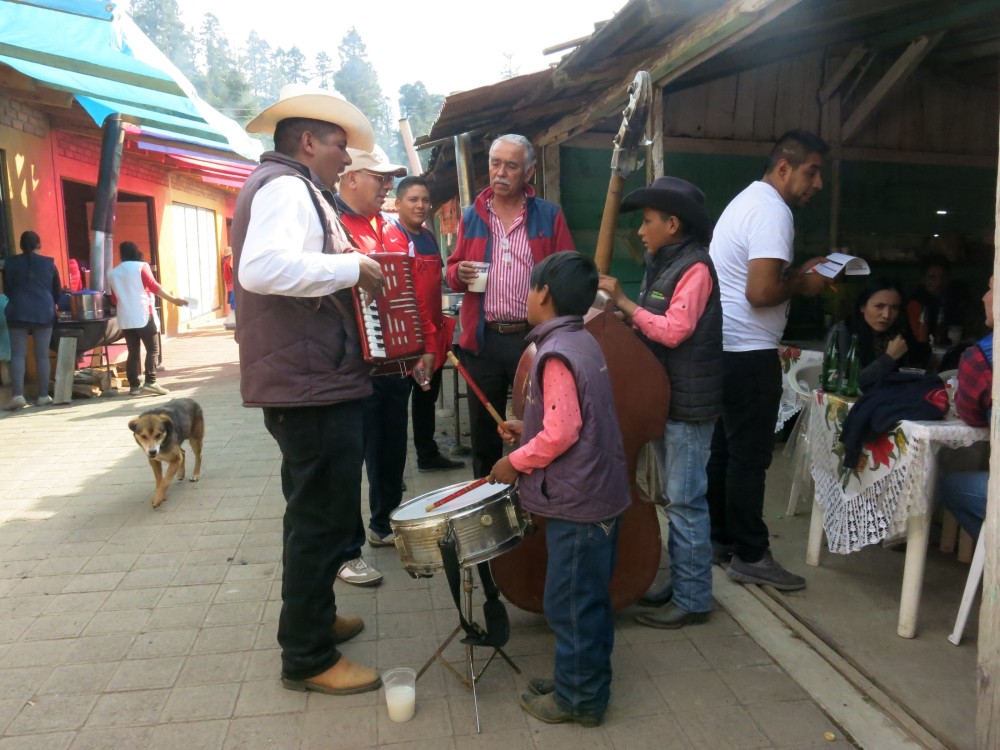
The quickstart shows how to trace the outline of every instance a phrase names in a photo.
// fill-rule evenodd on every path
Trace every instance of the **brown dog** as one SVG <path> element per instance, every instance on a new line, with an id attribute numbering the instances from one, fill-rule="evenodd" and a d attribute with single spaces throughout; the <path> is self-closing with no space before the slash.
<path id="1" fill-rule="evenodd" d="M 185 452 L 181 445 L 187 439 L 195 457 L 195 465 L 190 481 L 198 481 L 200 477 L 204 431 L 204 420 L 201 408 L 193 399 L 179 398 L 168 402 L 161 407 L 146 411 L 127 423 L 137 443 L 146 454 L 156 480 L 156 490 L 152 502 L 154 508 L 158 507 L 166 498 L 167 489 L 174 479 L 183 480 L 185 476 Z M 166 463 L 168 467 L 165 477 L 160 462 Z"/>

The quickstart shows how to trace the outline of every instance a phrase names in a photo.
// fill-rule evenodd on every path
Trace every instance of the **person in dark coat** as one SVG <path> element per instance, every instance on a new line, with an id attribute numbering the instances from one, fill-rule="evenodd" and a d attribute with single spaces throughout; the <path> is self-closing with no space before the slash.
<path id="1" fill-rule="evenodd" d="M 828 349 L 831 337 L 836 336 L 840 362 L 845 366 L 853 334 L 858 334 L 858 351 L 861 368 L 859 384 L 862 391 L 872 386 L 885 375 L 902 367 L 925 368 L 930 353 L 929 346 L 916 341 L 907 323 L 907 317 L 902 315 L 903 295 L 898 282 L 885 278 L 873 278 L 858 293 L 853 313 L 845 320 L 834 324 L 828 332 L 824 350 Z"/>
<path id="2" fill-rule="evenodd" d="M 28 406 L 24 394 L 25 365 L 28 335 L 32 335 L 39 390 L 36 405 L 41 406 L 53 403 L 48 393 L 50 368 L 49 349 L 55 318 L 56 305 L 61 294 L 60 278 L 53 258 L 37 254 L 41 247 L 39 235 L 33 231 L 24 231 L 20 238 L 21 254 L 9 257 L 3 268 L 3 287 L 10 300 L 5 313 L 11 341 L 11 354 L 10 369 L 12 384 L 12 399 L 4 406 L 5 410 L 14 411 Z"/>

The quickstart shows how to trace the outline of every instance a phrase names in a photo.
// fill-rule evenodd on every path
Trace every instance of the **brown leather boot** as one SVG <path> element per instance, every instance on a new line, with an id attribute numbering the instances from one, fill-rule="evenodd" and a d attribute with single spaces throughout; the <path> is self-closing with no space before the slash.
<path id="1" fill-rule="evenodd" d="M 353 662 L 345 656 L 341 656 L 340 660 L 331 668 L 320 674 L 305 680 L 295 680 L 282 676 L 282 685 L 287 689 L 304 692 L 311 691 L 333 695 L 351 695 L 376 690 L 381 686 L 381 678 L 378 672 L 368 667 Z"/>
<path id="2" fill-rule="evenodd" d="M 337 614 L 333 627 L 336 644 L 341 644 L 353 638 L 363 631 L 364 627 L 364 621 L 360 616 L 354 615 L 341 615 Z"/>

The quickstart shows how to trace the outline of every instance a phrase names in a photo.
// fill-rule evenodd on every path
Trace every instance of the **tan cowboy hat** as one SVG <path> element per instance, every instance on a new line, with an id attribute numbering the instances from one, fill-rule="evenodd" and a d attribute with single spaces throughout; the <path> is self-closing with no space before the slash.
<path id="1" fill-rule="evenodd" d="M 290 118 L 308 118 L 336 124 L 346 131 L 349 146 L 369 151 L 375 146 L 374 131 L 369 121 L 361 111 L 335 92 L 298 83 L 290 83 L 281 88 L 278 101 L 266 108 L 245 127 L 248 132 L 272 135 L 279 121 Z"/>

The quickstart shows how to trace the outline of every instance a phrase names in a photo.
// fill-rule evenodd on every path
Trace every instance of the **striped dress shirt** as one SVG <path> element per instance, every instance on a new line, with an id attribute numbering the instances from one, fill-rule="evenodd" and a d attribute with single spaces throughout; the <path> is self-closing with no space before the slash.
<path id="1" fill-rule="evenodd" d="M 488 271 L 487 290 L 484 296 L 484 311 L 487 322 L 513 322 L 526 320 L 530 275 L 535 264 L 528 240 L 526 221 L 526 201 L 522 206 L 521 211 L 508 230 L 494 209 L 493 199 L 489 199 L 486 204 L 489 217 L 492 249 L 491 263 Z"/>

